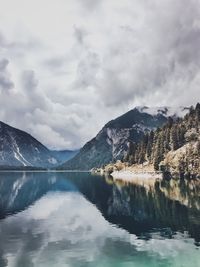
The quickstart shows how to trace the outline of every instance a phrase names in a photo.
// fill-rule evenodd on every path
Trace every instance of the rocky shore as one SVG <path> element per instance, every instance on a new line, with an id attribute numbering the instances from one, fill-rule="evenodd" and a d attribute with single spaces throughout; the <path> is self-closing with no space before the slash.
<path id="1" fill-rule="evenodd" d="M 109 164 L 102 168 L 93 168 L 91 171 L 92 173 L 102 175 L 108 175 L 112 176 L 113 179 L 118 180 L 130 181 L 137 178 L 144 179 L 162 179 L 163 175 L 162 176 L 162 172 L 158 172 L 154 170 L 153 165 L 151 165 L 147 163 L 146 164 L 134 165 L 128 166 L 128 164 L 126 163 L 122 163 L 121 161 L 117 161 L 116 163 Z"/>

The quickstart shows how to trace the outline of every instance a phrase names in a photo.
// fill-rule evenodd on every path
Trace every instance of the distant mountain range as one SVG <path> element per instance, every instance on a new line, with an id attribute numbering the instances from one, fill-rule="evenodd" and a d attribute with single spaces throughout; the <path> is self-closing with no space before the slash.
<path id="1" fill-rule="evenodd" d="M 50 151 L 58 161 L 59 162 L 65 162 L 73 158 L 79 151 L 80 150 L 50 150 Z"/>
<path id="2" fill-rule="evenodd" d="M 29 134 L 25 132 L 10 126 L 0 121 L 0 168 L 8 168 L 12 166 L 20 168 L 21 167 L 27 168 L 28 167 L 33 167 L 51 168 L 59 165 L 76 155 L 77 151 L 63 150 L 65 151 L 52 151 L 50 150 L 42 144 Z"/>
<path id="3" fill-rule="evenodd" d="M 50 150 L 29 134 L 25 132 L 10 126 L 0 121 L 0 168 L 53 168 L 71 170 L 89 170 L 94 167 L 98 167 L 123 158 L 128 150 L 129 141 L 137 143 L 141 141 L 146 133 L 163 126 L 167 121 L 170 116 L 175 118 L 182 117 L 190 110 L 186 107 L 175 108 L 165 107 L 151 108 L 144 106 L 142 107 L 137 107 L 117 118 L 107 123 L 97 135 L 97 136 L 85 144 L 80 151 L 62 150 L 63 151 Z"/>
<path id="4" fill-rule="evenodd" d="M 182 117 L 188 112 L 190 108 L 186 107 L 172 108 L 168 107 L 164 107 L 150 108 L 146 106 L 141 107 L 137 107 L 133 109 L 121 116 L 107 123 L 97 135 L 97 136 L 85 144 L 76 156 L 60 166 L 59 169 L 76 170 L 89 170 L 94 167 L 98 167 L 123 158 L 128 149 L 128 145 L 130 141 L 137 143 L 144 138 L 145 133 L 149 132 L 163 126 L 167 121 L 169 117 L 177 118 Z"/>

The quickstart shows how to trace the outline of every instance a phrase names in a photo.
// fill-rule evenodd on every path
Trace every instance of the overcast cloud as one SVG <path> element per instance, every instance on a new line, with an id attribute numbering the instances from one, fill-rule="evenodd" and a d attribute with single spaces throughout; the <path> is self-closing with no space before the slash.
<path id="1" fill-rule="evenodd" d="M 95 135 L 107 121 L 138 105 L 146 105 L 153 106 L 170 105 L 174 106 L 195 104 L 199 100 L 200 81 L 200 0 L 194 0 L 94 0 L 0 0 L 0 120 L 27 131 L 50 148 L 78 148 Z"/>

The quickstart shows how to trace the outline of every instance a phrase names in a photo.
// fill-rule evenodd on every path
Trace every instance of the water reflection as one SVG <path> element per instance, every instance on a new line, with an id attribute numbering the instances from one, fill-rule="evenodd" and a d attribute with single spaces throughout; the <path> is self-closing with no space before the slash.
<path id="1" fill-rule="evenodd" d="M 199 256 L 198 243 L 200 239 L 200 211 L 199 207 L 200 201 L 200 190 L 199 181 L 168 181 L 143 183 L 139 180 L 132 184 L 114 182 L 110 179 L 91 175 L 87 173 L 0 173 L 0 212 L 2 220 L 0 222 L 0 266 L 15 266 L 19 267 L 40 266 L 145 266 L 198 266 Z"/>
<path id="2" fill-rule="evenodd" d="M 109 206 L 108 213 L 116 223 L 123 225 L 129 232 L 144 235 L 148 238 L 148 233 L 144 233 L 156 229 L 161 229 L 161 234 L 165 236 L 171 237 L 175 231 L 179 231 L 183 233 L 186 231 L 195 239 L 197 246 L 200 240 L 200 185 L 199 181 L 180 181 L 176 180 L 170 181 L 157 181 L 153 183 L 144 180 L 142 185 L 141 180 L 134 183 L 124 183 L 120 181 L 113 183 L 112 194 L 109 200 Z"/>
<path id="3" fill-rule="evenodd" d="M 2 218 L 9 214 L 17 213 L 32 204 L 37 200 L 50 191 L 76 191 L 77 189 L 75 185 L 63 176 L 58 174 L 41 172 L 42 173 L 32 172 L 1 172 L 0 175 L 0 218 Z"/>

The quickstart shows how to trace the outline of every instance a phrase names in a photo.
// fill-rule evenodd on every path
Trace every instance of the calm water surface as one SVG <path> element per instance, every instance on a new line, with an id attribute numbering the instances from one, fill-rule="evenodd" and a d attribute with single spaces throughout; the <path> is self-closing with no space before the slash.
<path id="1" fill-rule="evenodd" d="M 96 176 L 86 173 L 59 173 L 13 172 L 0 172 L 0 267 L 8 266 L 12 267 L 49 267 L 53 266 L 60 267 L 105 267 L 109 266 L 118 267 L 127 267 L 131 266 L 141 267 L 145 266 L 152 267 L 160 266 L 165 267 L 200 267 L 200 181 L 182 181 L 142 182 L 138 179 L 133 184 L 125 184 L 121 182 L 114 182 L 109 178 Z"/>

